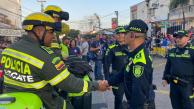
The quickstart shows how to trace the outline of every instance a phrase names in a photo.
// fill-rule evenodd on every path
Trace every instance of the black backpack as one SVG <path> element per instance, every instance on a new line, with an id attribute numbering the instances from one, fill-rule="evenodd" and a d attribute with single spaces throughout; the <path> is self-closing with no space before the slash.
<path id="1" fill-rule="evenodd" d="M 91 75 L 89 74 L 93 71 L 91 66 L 89 65 L 87 61 L 85 61 L 81 58 L 76 56 L 69 56 L 65 62 L 65 63 L 68 67 L 68 70 L 77 77 L 82 78 L 86 75 Z"/>

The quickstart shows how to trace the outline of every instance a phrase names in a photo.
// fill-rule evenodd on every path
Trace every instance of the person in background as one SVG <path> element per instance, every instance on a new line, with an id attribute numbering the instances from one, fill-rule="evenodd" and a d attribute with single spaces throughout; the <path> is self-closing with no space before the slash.
<path id="1" fill-rule="evenodd" d="M 118 38 L 116 43 L 109 46 L 108 46 L 107 50 L 105 54 L 104 61 L 104 71 L 105 79 L 107 80 L 109 79 L 109 75 L 112 76 L 113 76 L 120 72 L 124 68 L 127 63 L 128 57 L 128 56 L 122 51 L 127 50 L 127 45 L 125 45 L 125 35 L 126 31 L 123 26 L 120 26 L 116 28 L 115 33 L 116 34 Z M 114 109 L 122 109 L 122 104 L 124 92 L 124 85 L 125 84 L 121 83 L 113 86 L 112 90 L 115 97 L 114 105 Z M 110 68 L 111 65 L 112 71 L 109 70 Z"/>
<path id="2" fill-rule="evenodd" d="M 74 39 L 70 41 L 69 51 L 69 55 L 72 56 L 72 55 L 75 56 L 80 56 L 81 54 L 80 50 L 77 46 L 76 39 L 75 41 Z"/>
<path id="3" fill-rule="evenodd" d="M 175 38 L 176 46 L 170 50 L 169 51 L 167 56 L 167 60 L 163 76 L 162 80 L 163 78 L 162 84 L 164 87 L 170 84 L 170 96 L 172 107 L 174 109 L 194 109 L 194 104 L 191 97 L 193 94 L 193 90 L 194 84 L 193 86 L 194 80 L 194 48 L 189 42 L 188 44 L 189 39 L 188 32 L 184 30 L 180 30 L 182 31 L 175 32 L 173 36 Z"/>
<path id="4" fill-rule="evenodd" d="M 194 45 L 194 33 L 192 34 L 191 35 L 191 44 Z"/>
<path id="5" fill-rule="evenodd" d="M 80 46 L 82 58 L 83 60 L 88 61 L 87 58 L 87 54 L 89 49 L 89 45 L 85 36 L 84 35 L 81 39 L 81 46 Z"/>
<path id="6" fill-rule="evenodd" d="M 95 76 L 95 80 L 99 80 L 103 79 L 102 72 L 102 53 L 100 39 L 100 35 L 98 34 L 97 33 L 96 38 L 94 42 L 93 41 L 90 48 L 90 52 L 91 50 L 95 56 L 95 60 L 94 58 L 95 64 L 94 72 Z"/>
<path id="7" fill-rule="evenodd" d="M 62 47 L 61 53 L 62 55 L 63 60 L 66 60 L 69 55 L 68 46 L 69 48 L 70 39 L 68 37 L 64 36 L 62 39 L 61 47 Z"/>

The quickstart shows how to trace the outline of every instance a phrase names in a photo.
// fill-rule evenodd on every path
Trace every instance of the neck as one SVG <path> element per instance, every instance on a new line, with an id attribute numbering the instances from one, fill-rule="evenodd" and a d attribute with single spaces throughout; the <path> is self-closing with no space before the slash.
<path id="1" fill-rule="evenodd" d="M 180 48 L 184 48 L 187 44 L 186 42 L 184 45 L 177 46 Z"/>
<path id="2" fill-rule="evenodd" d="M 31 33 L 30 33 L 27 35 L 35 41 L 38 41 L 37 37 L 33 34 Z"/>
<path id="3" fill-rule="evenodd" d="M 117 42 L 121 45 L 124 45 L 126 43 L 124 42 Z"/>
<path id="4" fill-rule="evenodd" d="M 133 42 L 129 45 L 128 46 L 130 52 L 134 51 L 134 50 L 144 43 L 144 41 L 139 41 L 137 42 L 135 41 Z"/>

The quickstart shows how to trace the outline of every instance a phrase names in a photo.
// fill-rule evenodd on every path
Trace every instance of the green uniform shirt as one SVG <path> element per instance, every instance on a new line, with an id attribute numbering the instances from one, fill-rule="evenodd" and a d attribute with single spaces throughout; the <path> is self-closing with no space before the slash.
<path id="1" fill-rule="evenodd" d="M 68 92 L 78 93 L 81 92 L 87 92 L 93 90 L 91 89 L 95 90 L 98 86 L 98 84 L 94 82 L 93 83 L 85 81 L 82 80 L 77 78 L 69 72 L 66 66 L 59 56 L 54 53 L 50 48 L 44 46 L 40 46 L 38 42 L 27 36 L 24 37 L 19 41 L 7 48 L 2 52 L 1 63 L 3 67 L 4 75 L 4 81 L 7 93 L 8 92 L 23 92 L 21 91 L 35 93 L 39 95 L 47 109 L 62 109 L 63 105 L 63 100 L 57 95 L 53 96 L 53 86 L 55 86 L 59 88 Z"/>
<path id="2" fill-rule="evenodd" d="M 62 44 L 61 45 L 61 54 L 63 58 L 66 57 L 70 56 L 69 55 L 68 47 L 66 45 Z"/>

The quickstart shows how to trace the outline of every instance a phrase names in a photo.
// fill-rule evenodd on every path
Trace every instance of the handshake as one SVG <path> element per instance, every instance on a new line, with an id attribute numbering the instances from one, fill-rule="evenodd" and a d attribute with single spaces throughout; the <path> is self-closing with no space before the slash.
<path id="1" fill-rule="evenodd" d="M 102 91 L 111 90 L 111 85 L 110 87 L 107 80 L 99 80 L 98 82 L 99 86 L 98 87 L 98 91 Z"/>

